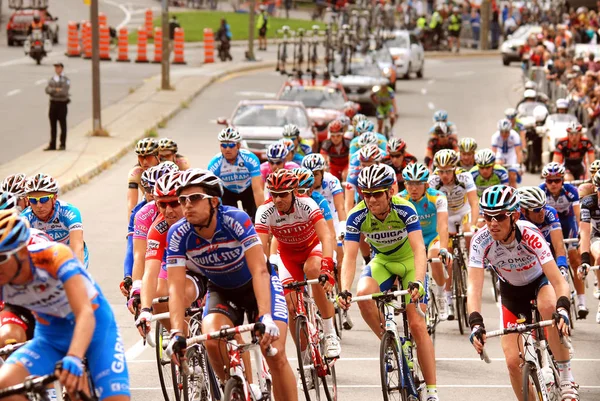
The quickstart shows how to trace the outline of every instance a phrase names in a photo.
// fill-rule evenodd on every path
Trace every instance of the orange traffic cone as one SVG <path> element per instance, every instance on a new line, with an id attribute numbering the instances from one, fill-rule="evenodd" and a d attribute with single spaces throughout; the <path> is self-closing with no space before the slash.
<path id="1" fill-rule="evenodd" d="M 99 54 L 100 60 L 111 61 L 110 52 L 110 39 L 109 28 L 105 25 L 101 25 L 99 28 Z"/>
<path id="2" fill-rule="evenodd" d="M 128 51 L 128 31 L 126 27 L 124 27 L 119 30 L 118 45 L 118 57 L 116 61 L 121 62 L 130 62 Z"/>
<path id="3" fill-rule="evenodd" d="M 163 45 L 162 28 L 160 27 L 155 27 L 154 30 L 154 58 L 152 62 L 155 63 L 161 63 L 162 61 L 162 49 Z"/>
<path id="4" fill-rule="evenodd" d="M 79 35 L 77 27 L 77 23 L 71 20 L 68 24 L 67 52 L 65 54 L 66 56 L 71 57 L 80 57 L 81 51 L 79 44 L 79 40 L 78 35 Z"/>
<path id="5" fill-rule="evenodd" d="M 208 28 L 203 29 L 204 37 L 204 49 L 205 63 L 214 63 L 214 35 L 212 29 Z"/>
<path id="6" fill-rule="evenodd" d="M 153 12 L 150 8 L 146 10 L 145 17 L 145 26 L 148 37 L 152 37 L 153 31 Z"/>
<path id="7" fill-rule="evenodd" d="M 99 26 L 106 25 L 104 26 L 108 26 L 107 17 L 105 13 L 100 12 L 99 14 L 98 23 L 99 21 Z"/>
<path id="8" fill-rule="evenodd" d="M 92 40 L 91 23 L 88 21 L 86 21 L 82 29 L 82 39 L 84 51 L 84 59 L 91 59 L 92 57 Z"/>
<path id="9" fill-rule="evenodd" d="M 149 62 L 147 56 L 147 33 L 145 27 L 139 27 L 138 30 L 138 43 L 137 56 L 136 63 L 145 63 Z"/>
<path id="10" fill-rule="evenodd" d="M 174 55 L 173 64 L 186 64 L 184 57 L 184 30 L 181 28 L 176 28 L 174 34 Z"/>

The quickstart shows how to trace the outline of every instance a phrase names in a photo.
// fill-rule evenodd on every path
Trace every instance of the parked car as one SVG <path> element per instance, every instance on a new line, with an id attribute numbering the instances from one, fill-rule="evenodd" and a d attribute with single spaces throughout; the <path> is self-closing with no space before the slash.
<path id="1" fill-rule="evenodd" d="M 393 38 L 385 42 L 394 61 L 397 76 L 409 79 L 411 73 L 415 73 L 418 78 L 422 78 L 424 68 L 425 60 L 423 47 L 416 35 L 406 30 L 397 30 L 392 33 Z"/>
<path id="2" fill-rule="evenodd" d="M 217 119 L 217 123 L 233 127 L 239 131 L 243 139 L 242 145 L 258 156 L 261 161 L 266 161 L 266 147 L 282 138 L 282 127 L 287 124 L 294 124 L 300 129 L 300 137 L 309 141 L 312 145 L 314 150 L 318 149 L 318 144 L 307 111 L 302 102 L 296 101 L 266 100 L 244 100 L 239 102 L 230 119 L 222 117 Z"/>
<path id="3" fill-rule="evenodd" d="M 518 61 L 522 61 L 519 53 L 521 46 L 524 45 L 531 34 L 537 34 L 542 32 L 542 28 L 540 26 L 532 25 L 523 25 L 516 30 L 512 35 L 508 35 L 507 39 L 502 43 L 501 48 L 502 61 L 505 66 L 508 66 L 511 62 Z"/>
<path id="4" fill-rule="evenodd" d="M 27 32 L 30 25 L 36 12 L 39 13 L 41 21 L 48 26 L 48 39 L 52 40 L 53 44 L 59 44 L 59 27 L 57 23 L 58 17 L 51 16 L 46 9 L 27 9 L 18 9 L 13 12 L 10 17 L 6 27 L 7 35 L 7 42 L 8 46 L 22 45 L 27 38 Z"/>

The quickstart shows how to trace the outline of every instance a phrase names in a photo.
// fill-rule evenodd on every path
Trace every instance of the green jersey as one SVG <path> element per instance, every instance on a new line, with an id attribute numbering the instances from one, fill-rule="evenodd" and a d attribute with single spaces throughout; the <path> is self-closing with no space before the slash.
<path id="1" fill-rule="evenodd" d="M 476 166 L 471 169 L 470 172 L 473 178 L 473 180 L 477 188 L 477 193 L 480 198 L 484 190 L 491 186 L 503 184 L 508 185 L 509 179 L 507 170 L 503 167 L 499 165 L 494 165 L 492 173 L 490 177 L 486 179 L 481 175 L 478 167 Z"/>

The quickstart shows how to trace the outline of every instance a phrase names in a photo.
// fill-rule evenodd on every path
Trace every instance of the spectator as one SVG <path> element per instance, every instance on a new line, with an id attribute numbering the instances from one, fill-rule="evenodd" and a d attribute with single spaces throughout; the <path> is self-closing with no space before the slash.
<path id="1" fill-rule="evenodd" d="M 506 19 L 504 21 L 504 35 L 507 36 L 512 34 L 517 28 L 517 24 L 513 16 L 512 15 L 508 15 Z"/>
<path id="2" fill-rule="evenodd" d="M 57 142 L 57 124 L 60 124 L 61 132 L 59 150 L 66 150 L 67 126 L 67 106 L 70 102 L 69 94 L 70 86 L 70 80 L 63 74 L 64 66 L 61 62 L 54 64 L 55 74 L 48 82 L 45 92 L 50 96 L 49 116 L 51 128 L 51 136 L 49 146 L 43 150 L 48 151 L 52 151 L 56 150 Z"/>
<path id="3" fill-rule="evenodd" d="M 180 28 L 180 25 L 177 19 L 176 15 L 172 15 L 169 22 L 169 35 L 170 41 L 173 41 L 174 39 L 175 28 Z"/>
<path id="4" fill-rule="evenodd" d="M 481 20 L 480 11 L 479 9 L 472 8 L 471 11 L 471 15 L 470 22 L 472 30 L 473 38 L 474 42 L 473 44 L 473 48 L 477 48 L 479 46 L 480 34 L 480 24 Z"/>
<path id="5" fill-rule="evenodd" d="M 226 20 L 222 18 L 220 26 L 216 34 L 216 38 L 219 43 L 219 55 L 222 61 L 228 60 L 232 62 L 232 57 L 230 53 L 230 42 L 232 38 L 232 33 L 231 35 L 230 27 Z"/>
<path id="6" fill-rule="evenodd" d="M 492 17 L 490 31 L 491 29 L 491 48 L 494 49 L 498 49 L 499 44 L 500 32 L 499 16 L 499 12 L 498 8 L 494 8 L 492 12 Z"/>
<path id="7" fill-rule="evenodd" d="M 259 37 L 259 50 L 267 51 L 267 41 L 266 37 L 269 26 L 269 17 L 266 11 L 265 5 L 261 4 L 259 8 L 260 9 L 260 13 L 258 17 L 257 25 Z"/>

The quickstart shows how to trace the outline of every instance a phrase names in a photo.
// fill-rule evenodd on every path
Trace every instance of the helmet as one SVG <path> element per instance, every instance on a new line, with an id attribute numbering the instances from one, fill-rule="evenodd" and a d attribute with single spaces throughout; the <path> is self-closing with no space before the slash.
<path id="1" fill-rule="evenodd" d="M 6 253 L 20 249 L 22 246 L 26 245 L 30 238 L 30 227 L 26 218 L 20 217 L 17 211 L 13 209 L 9 210 L 4 210 L 0 211 L 0 253 Z"/>
<path id="2" fill-rule="evenodd" d="M 596 159 L 598 160 L 594 160 L 590 165 L 589 170 L 591 175 L 594 176 L 596 172 L 600 170 L 600 159 Z"/>
<path id="3" fill-rule="evenodd" d="M 348 128 L 351 124 L 351 121 L 349 117 L 345 115 L 343 115 L 337 118 L 342 125 L 342 129 L 344 130 Z"/>
<path id="4" fill-rule="evenodd" d="M 446 122 L 448 118 L 448 114 L 446 110 L 439 110 L 435 112 L 433 116 L 433 121 L 436 122 Z"/>
<path id="5" fill-rule="evenodd" d="M 40 173 L 33 176 L 29 177 L 25 185 L 25 192 L 28 193 L 40 191 L 41 192 L 58 193 L 59 191 L 58 183 L 49 175 Z"/>
<path id="6" fill-rule="evenodd" d="M 517 114 L 518 114 L 516 109 L 512 108 L 506 108 L 504 112 L 506 118 L 508 119 L 512 119 L 516 118 Z"/>
<path id="7" fill-rule="evenodd" d="M 299 180 L 297 176 L 290 170 L 281 169 L 276 172 L 271 174 L 267 177 L 266 184 L 267 188 L 270 192 L 275 191 L 290 191 L 296 189 L 298 186 Z"/>
<path id="8" fill-rule="evenodd" d="M 289 138 L 294 139 L 299 137 L 300 135 L 300 131 L 298 127 L 294 124 L 286 124 L 283 128 L 283 133 L 282 133 L 284 138 Z"/>
<path id="9" fill-rule="evenodd" d="M 540 106 L 536 106 L 533 111 L 533 116 L 535 120 L 536 123 L 541 123 L 545 121 L 548 116 L 548 111 L 546 107 L 541 105 Z"/>
<path id="10" fill-rule="evenodd" d="M 0 191 L 0 210 L 2 210 L 13 209 L 17 207 L 17 199 L 15 195 L 9 192 L 4 191 Z"/>
<path id="11" fill-rule="evenodd" d="M 468 138 L 463 138 L 459 141 L 458 146 L 460 151 L 463 152 L 474 152 L 477 148 L 477 144 L 474 138 L 470 138 L 466 137 Z"/>
<path id="12" fill-rule="evenodd" d="M 556 162 L 551 162 L 544 166 L 544 167 L 542 171 L 542 178 L 546 178 L 550 176 L 555 176 L 564 177 L 566 171 L 564 166 L 563 165 Z"/>
<path id="13" fill-rule="evenodd" d="M 331 133 L 342 133 L 343 127 L 342 122 L 339 120 L 334 120 L 330 122 L 328 126 L 328 131 Z"/>
<path id="14" fill-rule="evenodd" d="M 146 170 L 142 173 L 141 179 L 141 183 L 142 187 L 147 188 L 153 189 L 156 183 L 156 181 L 164 175 L 174 171 L 179 171 L 179 167 L 173 162 L 169 161 L 165 161 L 156 166 L 150 168 Z"/>
<path id="15" fill-rule="evenodd" d="M 357 179 L 358 186 L 361 190 L 389 188 L 395 183 L 395 174 L 392 169 L 387 166 L 382 164 L 377 165 L 372 165 L 361 170 Z"/>
<path id="16" fill-rule="evenodd" d="M 434 125 L 434 134 L 444 137 L 448 135 L 448 131 L 449 131 L 447 124 L 444 122 L 436 122 Z"/>
<path id="17" fill-rule="evenodd" d="M 493 165 L 495 164 L 496 158 L 494 153 L 491 149 L 487 148 L 485 148 L 476 152 L 475 157 L 475 162 L 477 166 L 484 167 L 488 166 Z"/>
<path id="18" fill-rule="evenodd" d="M 374 129 L 374 123 L 369 120 L 364 120 L 359 122 L 357 126 L 356 127 L 356 131 L 358 134 L 362 134 L 366 132 L 372 132 Z"/>
<path id="19" fill-rule="evenodd" d="M 406 147 L 406 142 L 400 138 L 396 137 L 393 137 L 389 139 L 389 140 L 386 147 L 388 153 L 396 153 L 404 151 Z"/>
<path id="20" fill-rule="evenodd" d="M 485 189 L 479 201 L 479 208 L 485 213 L 496 213 L 504 211 L 515 211 L 519 209 L 519 194 L 515 188 L 505 185 L 495 185 Z"/>
<path id="21" fill-rule="evenodd" d="M 310 170 L 314 172 L 319 170 L 324 171 L 326 163 L 324 156 L 318 153 L 311 153 L 313 154 L 306 155 L 303 159 L 301 165 L 302 167 Z"/>
<path id="22" fill-rule="evenodd" d="M 299 182 L 298 183 L 298 188 L 311 188 L 314 183 L 314 176 L 312 171 L 306 168 L 300 167 L 302 168 L 295 168 L 291 170 L 298 178 Z"/>
<path id="23" fill-rule="evenodd" d="M 537 93 L 536 90 L 532 89 L 528 89 L 524 91 L 524 95 L 523 95 L 525 99 L 534 99 L 537 97 Z"/>
<path id="24" fill-rule="evenodd" d="M 559 109 L 568 109 L 569 105 L 569 101 L 567 99 L 561 98 L 556 100 L 556 108 Z"/>
<path id="25" fill-rule="evenodd" d="M 578 133 L 582 132 L 582 125 L 578 122 L 574 121 L 570 123 L 569 124 L 566 129 L 567 133 Z"/>
<path id="26" fill-rule="evenodd" d="M 19 197 L 25 195 L 25 187 L 27 179 L 26 175 L 21 173 L 17 173 L 19 174 L 14 174 L 6 177 L 3 181 L 0 189 L 11 193 Z"/>
<path id="27" fill-rule="evenodd" d="M 435 153 L 433 160 L 433 163 L 436 168 L 451 167 L 456 167 L 458 162 L 459 158 L 458 154 L 453 150 L 449 149 L 442 149 Z"/>
<path id="28" fill-rule="evenodd" d="M 420 163 L 413 163 L 408 165 L 404 168 L 402 172 L 402 176 L 405 181 L 414 181 L 427 182 L 429 177 L 429 171 L 425 165 Z"/>
<path id="29" fill-rule="evenodd" d="M 291 152 L 295 150 L 295 146 L 294 141 L 288 138 L 283 138 L 278 141 L 278 143 L 280 143 L 286 147 L 289 152 Z"/>
<path id="30" fill-rule="evenodd" d="M 352 124 L 355 128 L 357 126 L 359 122 L 367 119 L 367 118 L 364 114 L 358 113 L 359 114 L 355 114 L 353 118 L 352 116 Z"/>
<path id="31" fill-rule="evenodd" d="M 512 123 L 507 119 L 500 119 L 497 125 L 499 131 L 502 132 L 506 132 L 511 130 L 512 128 Z"/>
<path id="32" fill-rule="evenodd" d="M 383 156 L 382 151 L 377 145 L 368 145 L 361 148 L 358 152 L 358 159 L 362 162 L 380 162 Z"/>
<path id="33" fill-rule="evenodd" d="M 144 138 L 137 142 L 135 149 L 135 153 L 139 156 L 156 155 L 158 152 L 158 141 L 153 138 Z"/>
<path id="34" fill-rule="evenodd" d="M 536 82 L 529 80 L 525 83 L 525 89 L 528 90 L 537 90 L 537 86 Z"/>
<path id="35" fill-rule="evenodd" d="M 36 22 L 39 22 L 41 19 L 41 17 L 38 11 L 36 11 L 33 16 L 33 20 Z"/>
<path id="36" fill-rule="evenodd" d="M 289 151 L 283 143 L 277 142 L 268 146 L 266 151 L 267 159 L 270 161 L 284 161 L 286 157 L 289 153 Z"/>
<path id="37" fill-rule="evenodd" d="M 175 152 L 175 154 L 178 150 L 178 146 L 176 142 L 171 139 L 167 138 L 161 138 L 158 142 L 158 144 L 159 150 L 163 150 Z"/>
<path id="38" fill-rule="evenodd" d="M 154 187 L 154 196 L 159 197 L 176 196 L 178 188 L 181 184 L 180 178 L 181 172 L 177 171 L 172 171 L 172 172 L 165 174 L 158 179 Z"/>
<path id="39" fill-rule="evenodd" d="M 536 186 L 527 186 L 525 187 L 518 188 L 518 193 L 520 197 L 520 204 L 522 208 L 529 210 L 540 208 L 544 207 L 547 202 L 546 193 L 540 188 Z"/>
<path id="40" fill-rule="evenodd" d="M 227 127 L 227 128 L 222 129 L 218 135 L 218 138 L 217 138 L 219 142 L 232 142 L 237 143 L 241 142 L 242 138 L 240 134 L 236 129 L 231 127 Z"/>
<path id="41" fill-rule="evenodd" d="M 372 132 L 366 132 L 362 134 L 361 134 L 357 141 L 358 148 L 359 147 L 363 147 L 367 145 L 378 145 L 379 141 L 379 140 L 376 134 Z"/>
<path id="42" fill-rule="evenodd" d="M 593 184 L 597 189 L 600 188 L 600 172 L 598 172 L 593 176 L 592 180 Z"/>
<path id="43" fill-rule="evenodd" d="M 215 174 L 208 170 L 197 168 L 192 168 L 181 172 L 179 177 L 180 185 L 177 191 L 177 195 L 179 195 L 180 191 L 185 188 L 191 186 L 198 186 L 203 187 L 207 195 L 209 195 L 221 198 L 224 192 L 222 182 Z"/>
<path id="44" fill-rule="evenodd" d="M 347 117 L 351 119 L 356 115 L 357 115 L 357 111 L 354 107 L 350 106 L 348 106 L 344 108 L 343 112 Z"/>

